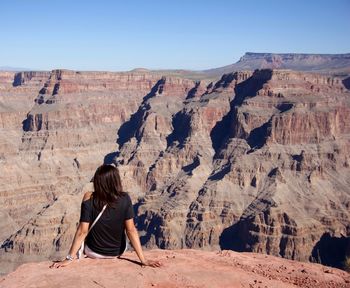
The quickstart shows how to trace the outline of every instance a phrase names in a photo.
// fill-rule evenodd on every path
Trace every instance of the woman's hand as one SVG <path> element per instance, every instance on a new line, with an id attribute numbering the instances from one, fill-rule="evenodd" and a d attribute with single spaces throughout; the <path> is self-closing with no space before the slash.
<path id="1" fill-rule="evenodd" d="M 67 266 L 73 262 L 72 260 L 68 260 L 67 259 L 57 262 L 52 263 L 49 267 L 50 268 L 58 268 Z"/>
<path id="2" fill-rule="evenodd" d="M 148 266 L 151 267 L 155 268 L 163 266 L 162 265 L 162 263 L 158 261 L 146 260 L 148 261 L 142 262 L 141 261 L 141 266 L 144 267 Z"/>
<path id="3" fill-rule="evenodd" d="M 155 268 L 163 265 L 158 261 L 154 261 L 146 260 L 143 254 L 139 236 L 136 228 L 134 224 L 133 218 L 125 220 L 125 225 L 126 233 L 137 255 L 141 262 L 141 266 L 143 267 L 147 266 Z"/>

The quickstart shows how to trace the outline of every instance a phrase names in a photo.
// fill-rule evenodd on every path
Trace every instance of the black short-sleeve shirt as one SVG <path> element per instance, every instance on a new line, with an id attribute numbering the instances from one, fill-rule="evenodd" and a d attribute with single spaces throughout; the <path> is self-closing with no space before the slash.
<path id="1" fill-rule="evenodd" d="M 124 221 L 134 217 L 132 202 L 129 195 L 127 193 L 123 193 L 123 195 L 118 198 L 113 205 L 108 205 L 100 218 L 90 232 L 85 240 L 90 249 L 97 253 L 108 256 L 116 256 L 123 253 L 125 246 L 125 226 Z M 82 202 L 81 209 L 80 222 L 89 222 L 91 226 L 92 224 L 100 212 L 93 204 L 93 196 L 89 199 Z"/>

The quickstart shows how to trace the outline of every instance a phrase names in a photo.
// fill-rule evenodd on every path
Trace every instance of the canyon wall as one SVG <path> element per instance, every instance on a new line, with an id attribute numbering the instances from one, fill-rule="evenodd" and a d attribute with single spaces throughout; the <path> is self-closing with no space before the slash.
<path id="1" fill-rule="evenodd" d="M 118 150 L 117 137 L 120 126 L 130 118 L 133 113 L 137 112 L 144 100 L 156 93 L 171 93 L 174 97 L 190 92 L 200 82 L 174 77 L 164 77 L 156 73 L 146 72 L 111 73 L 107 72 L 79 72 L 64 70 L 55 70 L 51 72 L 0 72 L 0 106 L 1 134 L 0 138 L 1 196 L 0 200 L 2 220 L 1 233 L 2 248 L 1 252 L 3 274 L 10 271 L 19 263 L 52 257 L 64 254 L 72 239 L 79 215 L 81 197 L 86 185 L 91 179 L 97 167 L 103 163 L 111 163 Z M 132 194 L 133 198 L 136 202 L 137 194 Z"/>
<path id="2" fill-rule="evenodd" d="M 127 142 L 121 144 L 117 163 L 132 176 L 141 191 L 148 191 L 137 206 L 139 228 L 143 231 L 142 241 L 146 246 L 166 248 L 194 248 L 213 249 L 224 248 L 245 251 L 261 252 L 304 261 L 310 260 L 321 261 L 318 255 L 325 252 L 313 249 L 320 239 L 328 233 L 334 238 L 349 237 L 349 143 L 350 121 L 349 93 L 339 79 L 320 75 L 278 70 L 260 70 L 253 73 L 243 72 L 226 75 L 198 98 L 185 99 L 183 108 L 172 117 L 171 131 L 161 145 L 156 145 L 146 137 L 139 139 L 136 135 L 148 135 L 156 131 L 153 119 L 160 117 L 158 109 L 152 109 L 157 97 L 147 100 L 153 117 L 141 117 L 146 120 L 135 129 L 134 136 Z M 142 154 L 147 143 L 152 143 L 152 154 L 155 158 Z"/>
<path id="3" fill-rule="evenodd" d="M 131 194 L 137 216 L 135 220 L 144 246 L 172 249 L 182 248 L 219 249 L 260 252 L 297 260 L 322 262 L 328 255 L 323 241 L 344 250 L 350 234 L 350 181 L 349 177 L 350 94 L 342 79 L 313 73 L 266 69 L 225 74 L 218 81 L 198 80 L 146 71 L 138 71 L 118 73 L 59 70 L 48 72 L 0 72 L 0 126 L 1 206 L 2 274 L 12 270 L 18 263 L 64 256 L 69 248 L 79 217 L 80 202 L 84 191 L 92 188 L 88 184 L 96 168 L 103 163 L 116 163 L 120 170 L 125 190 Z"/>

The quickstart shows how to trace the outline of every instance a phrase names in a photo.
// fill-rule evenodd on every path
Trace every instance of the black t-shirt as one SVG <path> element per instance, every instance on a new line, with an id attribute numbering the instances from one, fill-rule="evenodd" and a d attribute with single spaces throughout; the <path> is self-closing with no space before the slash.
<path id="1" fill-rule="evenodd" d="M 134 217 L 133 206 L 130 197 L 126 192 L 120 197 L 112 205 L 108 205 L 102 215 L 89 233 L 85 241 L 91 250 L 97 253 L 108 256 L 115 256 L 119 255 L 124 251 L 125 239 L 125 226 L 124 221 Z M 101 210 L 96 209 L 95 205 L 92 205 L 93 197 L 81 203 L 81 211 L 80 222 L 89 222 L 91 226 L 92 224 L 99 214 Z"/>

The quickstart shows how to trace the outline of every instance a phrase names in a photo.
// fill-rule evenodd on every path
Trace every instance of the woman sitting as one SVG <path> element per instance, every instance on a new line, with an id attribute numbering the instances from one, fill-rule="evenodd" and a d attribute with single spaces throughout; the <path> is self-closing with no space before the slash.
<path id="1" fill-rule="evenodd" d="M 146 260 L 143 254 L 138 233 L 133 220 L 134 215 L 132 203 L 128 194 L 123 191 L 120 177 L 118 169 L 112 165 L 102 165 L 97 170 L 93 179 L 94 192 L 88 192 L 84 195 L 81 206 L 81 213 L 79 226 L 78 226 L 69 252 L 65 260 L 54 263 L 50 266 L 57 268 L 69 265 L 74 259 L 84 240 L 85 240 L 84 248 L 85 255 L 91 258 L 115 258 L 121 256 L 127 248 L 125 231 L 143 266 L 160 267 L 161 263 L 157 261 Z M 96 220 L 100 213 L 102 213 L 90 231 L 89 226 Z"/>

